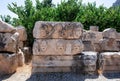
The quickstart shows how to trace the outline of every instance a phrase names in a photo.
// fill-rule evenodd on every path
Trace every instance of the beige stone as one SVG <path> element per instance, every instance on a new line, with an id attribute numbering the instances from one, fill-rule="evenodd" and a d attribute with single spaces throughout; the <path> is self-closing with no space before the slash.
<path id="1" fill-rule="evenodd" d="M 120 69 L 120 62 L 119 64 L 120 60 L 120 52 L 104 52 L 99 54 L 102 55 L 102 56 L 99 61 L 100 65 L 99 65 L 103 71 L 104 72 L 106 72 L 107 70 L 107 72 L 120 71 L 119 67 Z M 101 59 L 101 64 L 100 62 Z"/>
<path id="2" fill-rule="evenodd" d="M 0 33 L 0 51 L 5 51 L 12 52 L 16 52 L 17 46 L 16 48 L 17 43 L 17 39 L 18 39 L 16 36 L 16 34 L 4 33 Z"/>
<path id="3" fill-rule="evenodd" d="M 44 68 L 46 67 L 42 67 L 36 66 L 38 67 L 33 66 L 32 69 L 33 67 L 32 72 L 32 73 L 36 73 L 45 72 L 71 72 L 71 68 L 69 67 L 61 67 L 63 68 L 59 67 L 48 67 Z"/>
<path id="4" fill-rule="evenodd" d="M 108 28 L 104 30 L 103 33 L 103 37 L 106 38 L 111 38 L 116 39 L 117 35 L 116 29 L 110 28 Z"/>
<path id="5" fill-rule="evenodd" d="M 102 52 L 107 51 L 119 51 L 119 45 L 117 43 L 116 39 L 111 38 L 107 39 L 109 38 L 103 38 L 105 39 L 101 39 L 99 42 L 100 47 L 101 51 L 104 51 Z"/>
<path id="6" fill-rule="evenodd" d="M 12 26 L 11 25 L 4 22 L 0 20 L 0 33 L 15 33 L 16 31 L 16 29 Z"/>
<path id="7" fill-rule="evenodd" d="M 17 26 L 16 29 L 19 34 L 19 40 L 22 41 L 26 41 L 27 39 L 27 33 L 25 27 L 21 26 Z"/>
<path id="8" fill-rule="evenodd" d="M 82 36 L 83 28 L 82 24 L 81 23 L 71 22 L 72 23 L 68 22 L 48 22 L 38 21 L 38 23 L 37 21 L 33 30 L 33 37 L 38 39 L 39 38 L 52 38 L 56 39 L 57 38 L 72 39 L 78 39 Z"/>
<path id="9" fill-rule="evenodd" d="M 15 72 L 17 68 L 17 61 L 16 54 L 2 53 L 0 53 L 0 74 L 3 74 L 1 75 L 6 74 L 10 74 Z"/>
<path id="10" fill-rule="evenodd" d="M 19 66 L 23 66 L 25 62 L 25 58 L 23 53 L 20 48 L 17 55 L 18 65 Z"/>
<path id="11" fill-rule="evenodd" d="M 99 40 L 103 38 L 102 32 L 90 31 L 85 32 L 83 34 L 83 38 L 81 38 L 85 41 L 91 41 L 91 43 L 99 43 Z"/>
<path id="12" fill-rule="evenodd" d="M 36 55 L 72 55 L 77 54 L 83 51 L 84 47 L 84 46 L 81 40 L 69 40 L 57 39 L 53 39 L 41 40 L 43 39 L 39 40 L 36 39 L 34 42 L 33 49 L 33 54 Z"/>

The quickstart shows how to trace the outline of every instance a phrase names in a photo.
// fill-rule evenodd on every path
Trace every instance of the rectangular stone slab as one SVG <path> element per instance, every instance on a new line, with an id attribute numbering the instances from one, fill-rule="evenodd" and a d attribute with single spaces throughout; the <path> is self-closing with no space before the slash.
<path id="1" fill-rule="evenodd" d="M 45 72 L 71 72 L 72 71 L 70 67 L 50 67 L 52 68 L 48 67 L 49 68 L 45 67 L 47 68 L 43 67 L 43 68 L 38 66 L 36 67 L 33 66 L 32 73 L 36 73 Z"/>
<path id="2" fill-rule="evenodd" d="M 15 39 L 12 39 L 13 34 L 9 33 L 0 33 L 0 51 L 4 51 L 5 53 L 5 51 L 10 52 L 16 52 L 16 50 L 17 46 L 16 48 L 17 42 L 13 40 Z"/>
<path id="3" fill-rule="evenodd" d="M 2 53 L 0 53 L 0 74 L 3 74 L 1 75 L 6 74 L 10 74 L 15 72 L 17 68 L 17 59 L 16 54 Z"/>
<path id="4" fill-rule="evenodd" d="M 34 55 L 32 58 L 33 61 L 39 61 L 39 62 L 44 60 L 45 61 L 51 61 L 49 60 L 54 61 L 52 60 L 57 61 L 63 61 L 70 60 L 74 60 L 74 56 L 58 56 L 46 55 L 48 56 L 40 55 L 42 56 L 38 55 Z"/>
<path id="5" fill-rule="evenodd" d="M 59 38 L 66 39 L 79 39 L 82 35 L 83 29 L 83 25 L 81 23 L 75 22 L 50 22 L 38 21 L 37 23 L 36 21 L 33 31 L 33 37 L 37 39 L 43 39 L 41 38 L 48 39 L 46 38 L 55 39 L 61 39 Z"/>
<path id="6" fill-rule="evenodd" d="M 34 41 L 33 48 L 33 55 L 69 55 L 67 56 L 72 55 L 74 55 L 79 53 L 82 52 L 82 51 L 84 47 L 84 46 L 81 40 L 71 40 L 57 39 L 37 39 Z"/>

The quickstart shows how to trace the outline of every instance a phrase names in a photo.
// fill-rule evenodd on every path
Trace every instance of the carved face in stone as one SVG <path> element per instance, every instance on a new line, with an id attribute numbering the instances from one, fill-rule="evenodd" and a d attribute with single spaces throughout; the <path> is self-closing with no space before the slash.
<path id="1" fill-rule="evenodd" d="M 46 41 L 41 41 L 40 48 L 42 52 L 45 52 L 46 51 L 48 46 Z"/>
<path id="2" fill-rule="evenodd" d="M 79 38 L 82 34 L 82 29 L 79 27 L 75 29 L 74 32 L 74 36 L 75 38 Z"/>
<path id="3" fill-rule="evenodd" d="M 72 53 L 75 54 L 80 53 L 82 49 L 83 45 L 79 43 L 81 42 L 77 41 L 74 41 L 72 45 Z"/>
<path id="4" fill-rule="evenodd" d="M 59 41 L 58 43 L 57 41 L 56 48 L 56 49 L 59 54 L 63 54 L 65 50 L 65 46 L 63 42 L 64 41 Z"/>

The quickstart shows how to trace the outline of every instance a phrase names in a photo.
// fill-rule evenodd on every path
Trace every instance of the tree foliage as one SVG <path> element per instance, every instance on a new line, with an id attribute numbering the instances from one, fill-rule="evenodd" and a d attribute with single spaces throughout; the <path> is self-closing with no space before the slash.
<path id="1" fill-rule="evenodd" d="M 61 3 L 56 5 L 52 3 L 52 0 L 47 0 L 39 1 L 41 0 L 36 0 L 36 4 L 34 5 L 33 6 L 32 0 L 25 0 L 25 2 L 24 6 L 18 6 L 17 3 L 8 4 L 8 9 L 14 13 L 18 15 L 18 18 L 13 18 L 12 20 L 10 16 L 1 16 L 2 20 L 11 24 L 15 26 L 20 25 L 26 26 L 24 27 L 26 28 L 28 35 L 28 39 L 29 45 L 32 45 L 33 38 L 32 37 L 32 32 L 34 25 L 36 21 L 70 21 L 81 22 L 84 26 L 85 29 L 89 29 L 89 26 L 93 25 L 97 25 L 101 31 L 105 29 L 106 28 L 110 27 L 115 28 L 118 30 L 116 31 L 120 31 L 120 7 L 113 7 L 107 8 L 103 6 L 96 7 L 96 3 L 89 3 L 85 5 L 84 3 L 83 5 L 81 0 L 62 0 Z"/>

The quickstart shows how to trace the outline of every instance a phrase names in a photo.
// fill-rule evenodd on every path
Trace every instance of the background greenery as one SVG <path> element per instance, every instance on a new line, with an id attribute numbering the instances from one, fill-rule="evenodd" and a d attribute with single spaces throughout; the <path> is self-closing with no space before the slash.
<path id="1" fill-rule="evenodd" d="M 1 16 L 1 19 L 6 22 L 15 26 L 22 25 L 26 28 L 28 36 L 28 45 L 31 46 L 32 46 L 33 39 L 32 35 L 32 31 L 34 27 L 35 22 L 38 21 L 66 21 L 77 22 L 81 22 L 84 26 L 85 29 L 89 29 L 89 26 L 94 25 L 99 26 L 100 31 L 104 30 L 104 29 L 109 27 L 117 29 L 117 31 L 120 31 L 120 6 L 107 8 L 103 6 L 96 7 L 96 3 L 89 3 L 85 5 L 84 3 L 83 5 L 81 0 L 72 0 L 64 1 L 66 0 L 61 1 L 61 3 L 56 5 L 52 3 L 52 0 L 47 0 L 39 1 L 41 0 L 36 0 L 36 4 L 34 5 L 33 6 L 32 0 L 25 0 L 25 5 L 23 6 L 19 6 L 15 3 L 8 4 L 8 9 L 12 12 L 18 15 L 18 18 L 11 18 L 9 15 L 5 16 Z"/>

